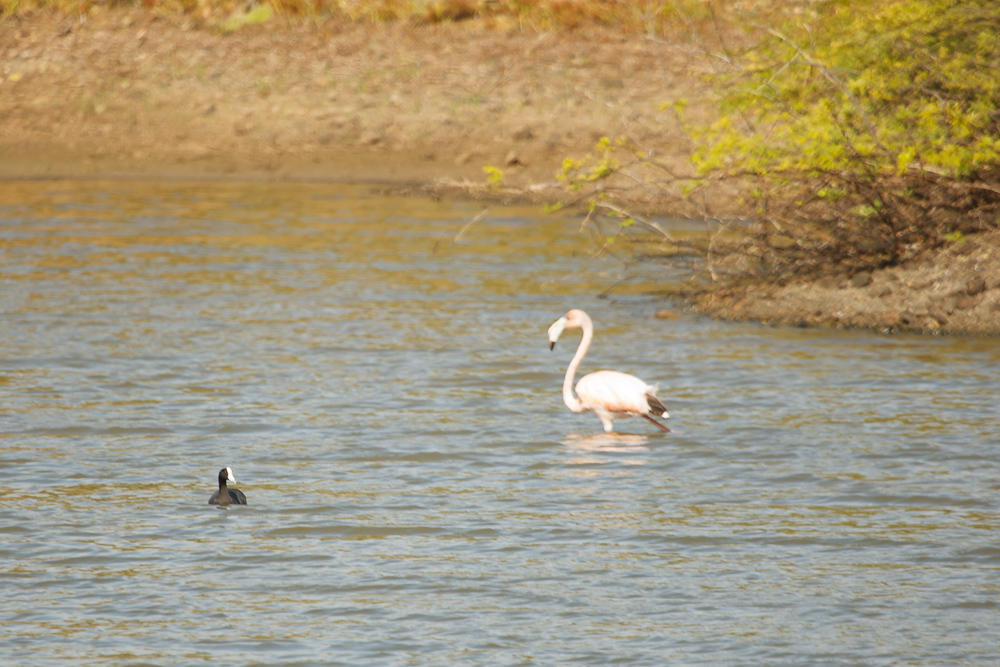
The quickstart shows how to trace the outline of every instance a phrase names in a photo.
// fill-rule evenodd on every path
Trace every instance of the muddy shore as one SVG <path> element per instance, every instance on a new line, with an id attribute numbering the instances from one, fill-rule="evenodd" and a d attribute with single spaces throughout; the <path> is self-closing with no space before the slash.
<path id="1" fill-rule="evenodd" d="M 601 137 L 623 137 L 685 171 L 688 142 L 669 105 L 683 98 L 692 117 L 709 113 L 712 91 L 705 86 L 706 58 L 674 41 L 593 28 L 547 33 L 496 30 L 472 21 L 435 24 L 272 21 L 226 33 L 195 27 L 178 18 L 132 9 L 104 9 L 83 18 L 51 14 L 8 17 L 0 23 L 0 179 L 87 178 L 191 179 L 298 179 L 382 183 L 462 193 L 464 187 L 485 182 L 484 165 L 502 170 L 505 194 L 545 201 L 565 198 L 556 175 L 565 157 L 586 155 Z M 692 308 L 718 317 L 807 326 L 859 327 L 880 330 L 1000 335 L 1000 232 L 967 239 L 902 267 L 811 282 L 711 288 L 692 298 Z"/>

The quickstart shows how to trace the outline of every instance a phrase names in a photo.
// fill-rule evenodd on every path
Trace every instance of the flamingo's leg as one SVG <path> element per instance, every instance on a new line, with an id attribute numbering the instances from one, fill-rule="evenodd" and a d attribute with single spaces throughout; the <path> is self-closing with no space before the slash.
<path id="1" fill-rule="evenodd" d="M 601 408 L 591 408 L 594 414 L 600 419 L 605 433 L 613 433 L 613 424 L 614 416 L 609 412 Z"/>
<path id="2" fill-rule="evenodd" d="M 640 415 L 655 425 L 664 432 L 671 432 L 671 429 L 664 425 L 659 422 L 648 415 L 644 414 Z"/>

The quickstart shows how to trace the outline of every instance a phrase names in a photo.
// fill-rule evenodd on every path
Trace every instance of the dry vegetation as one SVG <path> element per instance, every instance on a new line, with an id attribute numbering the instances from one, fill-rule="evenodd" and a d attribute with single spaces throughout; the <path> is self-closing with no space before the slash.
<path id="1" fill-rule="evenodd" d="M 199 28 L 230 30 L 267 23 L 273 18 L 302 19 L 317 23 L 328 21 L 345 21 L 373 23 L 404 22 L 412 25 L 476 20 L 489 29 L 533 32 L 599 26 L 632 33 L 660 34 L 713 17 L 716 10 L 714 4 L 693 0 L 666 2 L 651 0 L 302 0 L 247 1 L 243 0 L 144 0 L 140 2 L 121 0 L 4 0 L 0 5 L 6 15 L 21 15 L 41 11 L 53 11 L 65 15 L 88 15 L 96 9 L 139 8 L 163 17 L 183 17 Z M 729 5 L 738 5 L 742 10 L 773 11 L 772 3 L 746 1 Z"/>

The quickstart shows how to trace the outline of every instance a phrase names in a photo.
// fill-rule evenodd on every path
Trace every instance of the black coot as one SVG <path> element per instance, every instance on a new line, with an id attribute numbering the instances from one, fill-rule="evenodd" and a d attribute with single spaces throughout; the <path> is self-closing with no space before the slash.
<path id="1" fill-rule="evenodd" d="M 218 476 L 219 489 L 209 498 L 209 504 L 225 505 L 234 504 L 247 505 L 246 497 L 243 492 L 237 489 L 229 489 L 227 486 L 227 481 L 236 482 L 233 472 L 230 466 L 220 470 Z"/>

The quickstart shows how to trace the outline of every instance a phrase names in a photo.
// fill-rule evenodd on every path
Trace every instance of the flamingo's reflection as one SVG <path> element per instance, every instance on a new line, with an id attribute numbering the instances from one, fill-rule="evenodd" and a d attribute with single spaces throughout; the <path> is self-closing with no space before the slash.
<path id="1" fill-rule="evenodd" d="M 611 433 L 598 433 L 596 434 L 568 434 L 562 443 L 572 455 L 571 463 L 576 464 L 600 464 L 614 462 L 627 465 L 644 465 L 646 461 L 644 454 L 649 451 L 648 443 L 650 439 L 647 435 Z"/>

